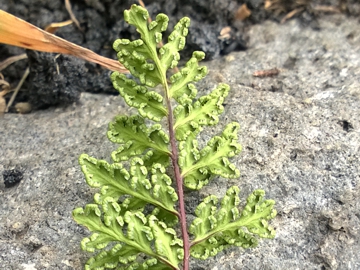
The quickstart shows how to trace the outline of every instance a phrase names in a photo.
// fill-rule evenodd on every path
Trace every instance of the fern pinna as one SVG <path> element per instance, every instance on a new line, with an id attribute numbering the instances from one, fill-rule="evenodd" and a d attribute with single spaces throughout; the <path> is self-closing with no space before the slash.
<path id="1" fill-rule="evenodd" d="M 259 237 L 272 239 L 275 235 L 275 230 L 268 225 L 268 220 L 275 218 L 274 201 L 264 199 L 264 191 L 255 190 L 247 199 L 245 207 L 239 211 L 239 188 L 235 186 L 228 189 L 225 196 L 220 200 L 214 195 L 205 198 L 197 207 L 195 213 L 196 217 L 187 230 L 183 187 L 199 190 L 215 176 L 230 178 L 239 177 L 239 171 L 229 159 L 240 153 L 241 147 L 237 141 L 238 123 L 229 123 L 221 134 L 210 139 L 205 147 L 199 148 L 197 138 L 204 127 L 216 125 L 223 110 L 223 102 L 229 91 L 229 85 L 221 84 L 208 95 L 197 97 L 197 90 L 194 83 L 204 78 L 207 73 L 207 67 L 197 65 L 205 56 L 203 52 L 195 51 L 191 58 L 181 70 L 167 78 L 168 71 L 177 67 L 180 57 L 178 52 L 184 48 L 190 20 L 185 17 L 177 23 L 166 44 L 160 47 L 163 32 L 167 29 L 168 17 L 163 14 L 157 15 L 156 21 L 148 22 L 149 15 L 145 8 L 134 5 L 124 12 L 125 21 L 135 26 L 141 37 L 134 41 L 123 39 L 115 40 L 114 45 L 119 60 L 131 73 L 132 77 L 116 72 L 110 76 L 114 86 L 129 106 L 137 109 L 138 114 L 130 116 L 118 116 L 109 125 L 108 138 L 119 146 L 111 155 L 113 163 L 95 159 L 85 154 L 80 155 L 79 161 L 88 185 L 100 190 L 94 197 L 94 202 L 73 211 L 73 217 L 77 223 L 85 226 L 92 232 L 91 236 L 83 239 L 81 243 L 82 249 L 96 254 L 86 262 L 85 269 L 165 269 L 189 269 L 189 257 L 205 259 L 233 245 L 247 248 L 256 246 Z M 162 95 L 155 89 L 159 84 L 162 88 Z"/>

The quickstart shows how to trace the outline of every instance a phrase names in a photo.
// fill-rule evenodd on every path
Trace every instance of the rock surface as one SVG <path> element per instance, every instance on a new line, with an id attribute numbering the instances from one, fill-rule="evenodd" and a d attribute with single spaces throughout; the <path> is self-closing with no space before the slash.
<path id="1" fill-rule="evenodd" d="M 228 121 L 238 121 L 241 125 L 240 141 L 243 146 L 243 153 L 234 161 L 242 172 L 241 178 L 231 180 L 219 179 L 212 182 L 199 193 L 201 198 L 210 193 L 223 195 L 226 188 L 232 185 L 239 185 L 244 199 L 252 190 L 260 188 L 266 191 L 266 198 L 275 199 L 278 215 L 271 224 L 278 230 L 275 240 L 262 240 L 257 248 L 245 251 L 236 248 L 230 249 L 207 261 L 194 261 L 190 269 L 360 269 L 360 184 L 360 33 L 358 20 L 340 15 L 332 15 L 319 18 L 319 29 L 301 25 L 299 21 L 293 20 L 281 25 L 271 22 L 252 26 L 249 33 L 249 49 L 245 52 L 234 52 L 223 58 L 204 63 L 209 67 L 210 75 L 199 86 L 201 94 L 210 91 L 219 82 L 230 83 L 231 89 L 220 126 L 202 133 L 204 139 L 221 130 Z M 82 93 L 80 103 L 66 108 L 49 109 L 26 115 L 7 114 L 0 121 L 0 172 L 15 169 L 23 171 L 23 179 L 14 187 L 6 188 L 2 180 L 0 184 L 0 265 L 3 270 L 81 269 L 88 256 L 80 248 L 80 240 L 89 233 L 71 219 L 71 210 L 92 201 L 93 191 L 86 185 L 77 162 L 79 154 L 84 153 L 109 160 L 110 152 L 116 147 L 106 140 L 106 124 L 118 113 L 130 113 L 119 97 Z M 280 74 L 274 77 L 256 78 L 252 76 L 253 71 L 274 68 L 280 69 Z"/>

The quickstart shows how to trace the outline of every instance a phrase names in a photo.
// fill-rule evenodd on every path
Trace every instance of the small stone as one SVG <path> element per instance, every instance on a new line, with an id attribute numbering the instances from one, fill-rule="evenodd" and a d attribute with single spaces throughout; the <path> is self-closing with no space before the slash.
<path id="1" fill-rule="evenodd" d="M 12 169 L 14 170 L 6 170 L 3 172 L 3 176 L 5 187 L 8 188 L 15 186 L 18 183 L 23 179 L 23 173 L 20 171 L 16 169 Z"/>

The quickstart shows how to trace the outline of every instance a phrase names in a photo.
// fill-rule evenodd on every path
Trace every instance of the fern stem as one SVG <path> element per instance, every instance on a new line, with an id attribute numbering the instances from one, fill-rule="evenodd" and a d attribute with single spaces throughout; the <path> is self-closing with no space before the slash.
<path id="1" fill-rule="evenodd" d="M 183 183 L 183 179 L 181 175 L 180 170 L 178 163 L 178 151 L 175 137 L 173 117 L 173 113 L 171 105 L 171 101 L 167 94 L 169 93 L 167 83 L 163 86 L 165 86 L 166 100 L 168 111 L 168 123 L 169 133 L 171 148 L 171 158 L 175 176 L 177 188 L 178 197 L 179 201 L 180 223 L 183 242 L 184 255 L 183 264 L 183 270 L 188 270 L 189 268 L 190 247 L 188 231 L 187 232 L 186 216 L 184 198 Z"/>

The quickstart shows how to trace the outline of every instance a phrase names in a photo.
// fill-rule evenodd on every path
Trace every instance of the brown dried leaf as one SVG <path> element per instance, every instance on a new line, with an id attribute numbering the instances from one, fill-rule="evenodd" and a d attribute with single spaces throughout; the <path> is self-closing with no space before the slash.
<path id="1" fill-rule="evenodd" d="M 84 60 L 96 63 L 110 70 L 117 71 L 124 73 L 128 73 L 128 70 L 122 65 L 118 61 L 101 56 L 88 49 L 82 47 L 58 37 L 43 30 L 0 9 L 0 43 L 2 43 L 38 51 L 68 54 L 84 59 Z"/>
<path id="2" fill-rule="evenodd" d="M 272 68 L 274 69 L 261 70 L 255 71 L 252 75 L 255 77 L 269 77 L 278 75 L 280 72 L 281 71 L 277 68 Z"/>
<path id="3" fill-rule="evenodd" d="M 242 21 L 249 17 L 251 15 L 251 11 L 248 8 L 246 4 L 242 4 L 244 5 L 241 5 L 238 9 L 235 14 L 235 20 L 239 20 Z"/>
<path id="4" fill-rule="evenodd" d="M 227 27 L 223 27 L 220 32 L 220 36 L 219 34 L 218 39 L 223 40 L 227 40 L 231 38 L 231 34 L 232 30 L 230 26 L 225 26 Z"/>
<path id="5" fill-rule="evenodd" d="M 15 103 L 15 108 L 18 113 L 22 114 L 26 114 L 31 112 L 32 108 L 31 104 L 28 102 L 20 102 L 16 104 Z"/>
<path id="6" fill-rule="evenodd" d="M 271 0 L 265 0 L 264 6 L 265 10 L 267 10 L 271 8 L 272 4 L 273 4 Z"/>

